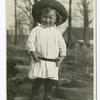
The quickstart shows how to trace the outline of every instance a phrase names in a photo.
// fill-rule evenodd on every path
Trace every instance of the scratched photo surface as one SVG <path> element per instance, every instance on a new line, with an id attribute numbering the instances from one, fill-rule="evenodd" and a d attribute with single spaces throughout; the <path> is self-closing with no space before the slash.
<path id="1" fill-rule="evenodd" d="M 94 52 L 95 48 L 95 35 L 96 35 L 94 27 L 94 23 L 95 19 L 94 14 L 95 9 L 94 5 L 96 1 L 94 0 L 56 0 L 59 1 L 65 7 L 68 13 L 68 20 L 67 20 L 61 25 L 57 26 L 57 28 L 61 33 L 63 37 L 66 44 L 67 51 L 66 56 L 61 64 L 59 68 L 59 85 L 54 89 L 53 94 L 53 100 L 92 100 L 96 99 L 95 92 L 95 84 L 94 86 L 95 80 L 95 69 L 96 69 L 94 61 L 95 61 L 95 56 Z M 7 71 L 7 100 L 30 100 L 30 95 L 32 92 L 32 80 L 29 79 L 28 74 L 29 67 L 31 62 L 31 58 L 29 54 L 26 49 L 26 43 L 29 35 L 35 23 L 35 21 L 33 17 L 32 16 L 32 6 L 37 2 L 41 0 L 6 0 L 6 24 L 7 48 L 7 67 L 6 65 Z M 43 85 L 42 85 L 39 91 L 37 100 L 42 100 L 42 98 L 44 91 Z"/>

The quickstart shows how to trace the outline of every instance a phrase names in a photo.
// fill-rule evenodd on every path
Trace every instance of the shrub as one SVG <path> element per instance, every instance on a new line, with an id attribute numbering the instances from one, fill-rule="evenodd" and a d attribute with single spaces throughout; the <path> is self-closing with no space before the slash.
<path id="1" fill-rule="evenodd" d="M 83 43 L 81 44 L 77 42 L 76 42 L 74 47 L 72 48 L 68 48 L 67 55 L 63 62 L 61 66 L 60 72 L 59 74 L 61 78 L 66 78 L 72 80 L 78 80 L 83 79 L 81 80 L 85 79 L 83 80 L 89 80 L 93 79 L 93 45 Z"/>

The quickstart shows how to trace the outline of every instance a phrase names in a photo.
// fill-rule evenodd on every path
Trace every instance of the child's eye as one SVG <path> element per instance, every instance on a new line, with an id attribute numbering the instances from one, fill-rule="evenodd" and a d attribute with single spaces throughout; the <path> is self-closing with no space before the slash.
<path id="1" fill-rule="evenodd" d="M 50 19 L 53 19 L 53 17 L 50 17 Z"/>

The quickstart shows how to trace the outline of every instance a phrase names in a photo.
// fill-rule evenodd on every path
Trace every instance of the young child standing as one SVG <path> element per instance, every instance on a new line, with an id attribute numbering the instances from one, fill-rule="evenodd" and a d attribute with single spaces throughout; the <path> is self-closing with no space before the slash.
<path id="1" fill-rule="evenodd" d="M 32 92 L 32 96 L 31 100 L 35 100 L 34 97 L 38 91 L 42 83 L 43 84 L 45 85 L 45 91 L 43 100 L 52 100 L 52 96 L 51 96 L 53 88 L 53 86 L 55 86 L 59 79 L 58 76 L 58 72 L 60 64 L 63 60 L 66 55 L 66 46 L 63 38 L 61 33 L 57 30 L 56 26 L 60 25 L 61 24 L 66 21 L 67 17 L 67 12 L 63 5 L 57 1 L 55 0 L 42 0 L 38 2 L 34 5 L 32 12 L 33 12 L 32 14 L 34 18 L 38 23 L 38 25 L 34 27 L 29 35 L 26 46 L 29 52 L 32 57 L 32 59 L 28 75 L 30 79 L 31 79 L 35 80 L 33 81 Z"/>

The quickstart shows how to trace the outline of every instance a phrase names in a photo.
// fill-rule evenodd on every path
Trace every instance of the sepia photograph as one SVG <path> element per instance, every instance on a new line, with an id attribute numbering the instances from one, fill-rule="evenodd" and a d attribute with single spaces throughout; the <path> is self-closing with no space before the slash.
<path id="1" fill-rule="evenodd" d="M 6 57 L 7 64 L 6 62 L 7 86 L 6 92 L 7 94 L 7 100 L 96 100 L 96 54 L 95 49 L 96 51 L 96 39 L 95 22 L 96 18 L 95 13 L 95 9 L 96 0 L 6 0 L 6 40 L 7 40 L 6 44 L 7 54 L 6 52 L 7 59 Z"/>

